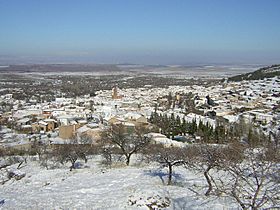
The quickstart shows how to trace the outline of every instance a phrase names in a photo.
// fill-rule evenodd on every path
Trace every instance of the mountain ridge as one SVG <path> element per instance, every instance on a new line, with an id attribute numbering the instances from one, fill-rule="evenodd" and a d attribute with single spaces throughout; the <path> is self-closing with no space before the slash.
<path id="1" fill-rule="evenodd" d="M 277 76 L 280 76 L 280 64 L 274 64 L 274 65 L 263 67 L 255 71 L 243 74 L 238 75 L 228 78 L 228 81 L 234 81 L 251 80 L 257 80 L 262 79 L 269 78 Z"/>

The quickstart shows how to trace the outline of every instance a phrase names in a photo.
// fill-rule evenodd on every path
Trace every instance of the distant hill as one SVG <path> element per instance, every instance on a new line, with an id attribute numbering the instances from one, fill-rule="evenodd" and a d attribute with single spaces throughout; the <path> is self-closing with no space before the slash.
<path id="1" fill-rule="evenodd" d="M 274 65 L 261 68 L 253 72 L 250 72 L 248 73 L 235 76 L 229 78 L 228 81 L 234 81 L 251 80 L 257 80 L 261 79 L 274 77 L 276 76 L 280 76 L 280 64 L 276 64 L 278 65 Z"/>

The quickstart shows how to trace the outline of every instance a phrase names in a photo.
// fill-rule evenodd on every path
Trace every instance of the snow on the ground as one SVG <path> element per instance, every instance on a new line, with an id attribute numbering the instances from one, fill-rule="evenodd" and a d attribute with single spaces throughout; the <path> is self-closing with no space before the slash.
<path id="1" fill-rule="evenodd" d="M 12 179 L 0 186 L 0 209 L 103 209 L 148 209 L 148 205 L 153 207 L 158 206 L 162 209 L 238 209 L 236 205 L 229 199 L 223 198 L 218 199 L 214 197 L 209 198 L 203 195 L 205 188 L 205 182 L 202 176 L 191 172 L 183 168 L 175 168 L 175 173 L 174 177 L 175 184 L 171 186 L 166 186 L 166 171 L 158 168 L 157 166 L 126 166 L 107 169 L 100 165 L 95 159 L 91 159 L 85 168 L 69 171 L 69 168 L 65 167 L 49 170 L 41 167 L 38 162 L 29 160 L 26 165 L 22 165 L 19 170 L 27 175 L 20 180 Z M 2 174 L 7 169 L 1 169 Z M 16 168 L 17 164 L 10 167 Z"/>

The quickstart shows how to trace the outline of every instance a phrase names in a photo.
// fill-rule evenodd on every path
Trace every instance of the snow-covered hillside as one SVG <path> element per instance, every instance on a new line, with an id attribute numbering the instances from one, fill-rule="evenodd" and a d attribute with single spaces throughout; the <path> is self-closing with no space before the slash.
<path id="1" fill-rule="evenodd" d="M 273 65 L 261 68 L 255 71 L 239 75 L 235 76 L 229 78 L 229 81 L 234 81 L 251 80 L 256 80 L 268 78 L 279 76 L 280 76 L 280 66 L 279 64 L 277 65 Z"/>
<path id="2" fill-rule="evenodd" d="M 147 209 L 151 208 L 158 209 L 239 209 L 230 198 L 207 197 L 203 195 L 205 190 L 206 184 L 203 177 L 200 175 L 179 167 L 175 169 L 174 185 L 168 186 L 165 184 L 166 176 L 166 171 L 155 166 L 146 166 L 148 165 L 126 167 L 122 166 L 107 169 L 100 165 L 96 159 L 91 159 L 85 167 L 71 171 L 66 167 L 48 170 L 39 166 L 38 161 L 29 161 L 19 170 L 27 175 L 20 180 L 11 179 L 0 186 L 0 208 L 5 209 Z M 1 177 L 5 176 L 6 169 L 1 169 Z M 9 168 L 16 168 L 18 165 L 14 165 Z"/>

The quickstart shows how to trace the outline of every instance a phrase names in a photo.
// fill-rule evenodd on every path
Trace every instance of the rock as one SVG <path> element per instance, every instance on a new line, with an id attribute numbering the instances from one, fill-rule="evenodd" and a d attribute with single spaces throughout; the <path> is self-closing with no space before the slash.
<path id="1" fill-rule="evenodd" d="M 24 178 L 26 174 L 25 173 L 20 171 L 21 170 L 15 169 L 10 169 L 9 168 L 8 173 L 7 175 L 9 179 L 14 178 L 14 179 L 19 180 L 23 178 L 23 176 Z"/>

